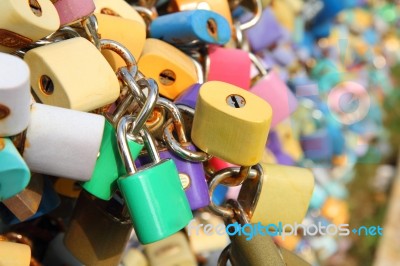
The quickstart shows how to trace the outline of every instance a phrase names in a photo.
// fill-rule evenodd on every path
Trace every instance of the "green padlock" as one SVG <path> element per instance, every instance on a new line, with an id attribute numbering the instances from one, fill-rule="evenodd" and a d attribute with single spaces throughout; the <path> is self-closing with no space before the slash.
<path id="1" fill-rule="evenodd" d="M 85 190 L 98 198 L 105 200 L 109 200 L 115 192 L 117 188 L 117 178 L 126 174 L 125 168 L 122 162 L 118 151 L 118 147 L 116 137 L 116 133 L 111 123 L 106 120 L 100 151 L 91 180 L 82 184 L 82 186 Z M 136 159 L 143 148 L 143 142 L 135 136 L 145 123 L 150 115 L 151 115 L 157 100 L 158 88 L 155 82 L 150 82 L 146 80 L 142 80 L 141 85 L 145 84 L 145 87 L 148 89 L 149 93 L 145 103 L 134 121 L 133 126 L 128 135 L 128 145 L 133 159 Z M 131 75 L 132 82 L 139 86 L 133 77 Z"/>
<path id="2" fill-rule="evenodd" d="M 24 189 L 28 184 L 30 180 L 30 170 L 10 139 L 6 138 L 0 138 L 0 201 L 10 198 L 24 190 Z"/>
<path id="3" fill-rule="evenodd" d="M 118 186 L 124 198 L 130 214 L 134 228 L 139 240 L 143 244 L 147 244 L 155 242 L 165 238 L 177 232 L 186 226 L 193 217 L 191 210 L 179 177 L 178 171 L 174 163 L 171 159 L 161 160 L 155 146 L 154 141 L 149 133 L 145 128 L 140 131 L 142 137 L 146 148 L 154 162 L 143 167 L 137 170 L 132 159 L 129 149 L 126 137 L 127 125 L 124 121 L 130 117 L 124 117 L 120 122 L 117 129 L 119 150 L 127 171 L 127 175 L 123 176 L 118 179 Z"/>

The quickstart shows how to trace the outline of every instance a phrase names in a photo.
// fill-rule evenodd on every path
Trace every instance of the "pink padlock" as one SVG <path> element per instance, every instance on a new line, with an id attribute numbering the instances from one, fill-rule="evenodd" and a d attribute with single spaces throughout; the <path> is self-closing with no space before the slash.
<path id="1" fill-rule="evenodd" d="M 260 78 L 254 86 L 249 91 L 260 97 L 266 101 L 271 105 L 273 112 L 272 120 L 271 124 L 271 128 L 273 127 L 290 116 L 290 114 L 296 110 L 298 104 L 297 99 L 280 77 L 275 70 L 270 70 L 267 74 Z"/>
<path id="2" fill-rule="evenodd" d="M 237 86 L 244 89 L 249 90 L 251 81 L 250 77 L 251 61 L 249 55 L 246 51 L 240 49 L 226 48 L 213 45 L 210 45 L 208 50 L 209 54 L 206 60 L 206 73 L 207 81 L 221 81 L 229 83 Z"/>
<path id="3" fill-rule="evenodd" d="M 54 3 L 60 18 L 60 24 L 63 26 L 74 22 L 84 18 L 88 16 L 93 13 L 95 9 L 95 5 L 93 0 L 59 0 Z"/>

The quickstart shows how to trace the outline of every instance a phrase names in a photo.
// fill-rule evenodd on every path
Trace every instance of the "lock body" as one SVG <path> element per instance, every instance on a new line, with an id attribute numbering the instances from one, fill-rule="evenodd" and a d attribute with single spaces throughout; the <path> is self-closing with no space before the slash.
<path id="1" fill-rule="evenodd" d="M 58 0 L 53 4 L 56 8 L 59 15 L 60 20 L 60 24 L 63 26 L 74 22 L 82 19 L 89 16 L 95 10 L 95 6 L 93 0 Z"/>
<path id="2" fill-rule="evenodd" d="M 133 224 L 139 240 L 143 244 L 151 243 L 167 237 L 175 233 L 187 225 L 192 217 L 190 207 L 183 190 L 175 164 L 170 160 L 163 160 L 155 165 L 148 166 L 132 175 L 118 179 L 118 184 L 122 194 L 124 197 L 132 219 Z M 143 201 L 144 197 L 149 200 Z"/>
<path id="3" fill-rule="evenodd" d="M 28 245 L 24 244 L 17 243 L 5 241 L 0 241 L 0 265 L 30 265 L 31 255 L 31 249 Z"/>
<path id="4" fill-rule="evenodd" d="M 56 43 L 33 49 L 27 52 L 24 59 L 29 65 L 31 72 L 31 85 L 38 98 L 45 104 L 77 110 L 84 111 L 90 111 L 104 106 L 113 102 L 118 98 L 120 90 L 118 80 L 113 70 L 101 54 L 92 43 L 82 37 L 78 37 Z"/>
<path id="5" fill-rule="evenodd" d="M 115 130 L 111 124 L 106 120 L 104 130 L 103 137 L 100 149 L 100 155 L 97 160 L 92 177 L 88 182 L 84 182 L 82 186 L 86 191 L 103 200 L 109 200 L 115 192 L 117 188 L 117 180 L 119 176 L 126 174 L 126 172 L 119 154 L 118 149 Z M 130 148 L 132 157 L 136 158 L 139 154 L 143 147 L 144 146 L 133 141 L 127 141 Z"/>
<path id="6" fill-rule="evenodd" d="M 137 11 L 125 1 L 123 0 L 94 0 L 95 6 L 96 6 L 95 13 L 99 13 L 112 16 L 120 17 L 136 21 L 143 25 L 144 26 L 146 25 L 143 19 Z"/>
<path id="7" fill-rule="evenodd" d="M 19 193 L 28 185 L 31 176 L 30 171 L 27 165 L 21 156 L 11 140 L 6 138 L 0 138 L 0 161 L 2 162 L 0 166 L 0 201 L 10 198 Z"/>
<path id="8" fill-rule="evenodd" d="M 74 179 L 82 181 L 86 181 L 91 178 L 100 148 L 104 127 L 105 120 L 103 116 L 40 104 L 33 104 L 31 108 L 31 120 L 26 134 L 26 138 L 23 144 L 23 157 L 29 167 L 33 172 Z"/>
<path id="9" fill-rule="evenodd" d="M 114 40 L 120 43 L 128 49 L 132 54 L 137 61 L 141 54 L 144 47 L 146 36 L 146 28 L 144 24 L 139 21 L 120 17 L 107 15 L 103 14 L 95 14 L 98 22 L 98 32 L 102 39 L 109 39 Z M 113 51 L 109 50 L 102 50 L 102 53 L 114 70 L 117 71 L 119 67 L 126 66 L 125 61 L 118 54 Z"/>
<path id="10" fill-rule="evenodd" d="M 312 160 L 318 161 L 322 161 L 331 160 L 333 153 L 333 149 L 332 140 L 330 137 L 329 133 L 326 128 L 321 128 L 310 134 L 300 136 L 300 143 L 302 147 L 305 157 Z"/>
<path id="11" fill-rule="evenodd" d="M 17 50 L 26 46 L 32 42 L 34 42 L 49 35 L 58 29 L 60 25 L 59 17 L 56 9 L 50 1 L 43 0 L 19 1 L 7 0 L 1 2 L 0 9 L 5 15 L 0 18 L 0 52 L 11 52 Z"/>
<path id="12" fill-rule="evenodd" d="M 201 86 L 203 84 L 196 83 L 191 86 L 184 91 L 174 100 L 174 104 L 178 106 L 181 105 L 183 105 L 189 107 L 194 110 L 196 106 L 196 104 Z"/>
<path id="13" fill-rule="evenodd" d="M 259 223 L 266 225 L 271 223 L 276 224 L 280 223 L 287 224 L 301 223 L 307 211 L 314 187 L 314 180 L 313 175 L 310 170 L 296 167 L 261 164 L 264 172 L 261 183 L 254 180 L 247 179 L 243 184 L 237 200 L 242 204 L 246 212 L 252 214 L 250 218 L 251 223 Z M 257 195 L 255 200 L 250 199 L 253 195 Z"/>
<path id="14" fill-rule="evenodd" d="M 185 54 L 173 46 L 167 43 L 157 39 L 147 38 L 145 44 L 144 49 L 138 62 L 138 66 L 142 73 L 148 77 L 150 77 L 157 81 L 160 94 L 169 99 L 174 99 L 184 90 L 197 82 L 197 74 L 195 66 L 191 59 Z"/>
<path id="15" fill-rule="evenodd" d="M 167 42 L 178 46 L 192 43 L 194 41 L 199 41 L 203 43 L 222 45 L 228 42 L 231 36 L 231 31 L 230 26 L 224 17 L 212 11 L 206 10 L 190 10 L 186 11 L 178 12 L 161 16 L 152 21 L 150 28 L 150 34 L 152 38 L 162 39 Z"/>
<path id="16" fill-rule="evenodd" d="M 122 256 L 123 251 L 128 240 L 132 229 L 132 225 L 128 217 L 123 214 L 123 206 L 114 199 L 108 201 L 104 201 L 97 199 L 83 190 L 79 197 L 68 229 L 65 235 L 64 240 L 65 245 L 76 258 L 86 265 L 100 265 L 109 266 L 118 264 Z"/>
<path id="17" fill-rule="evenodd" d="M 82 189 L 83 188 L 79 185 L 79 181 L 63 178 L 58 178 L 55 182 L 53 186 L 55 190 L 58 194 L 63 196 L 66 197 L 76 199 L 79 195 Z"/>
<path id="18" fill-rule="evenodd" d="M 213 81 L 204 83 L 201 87 L 195 113 L 191 135 L 193 143 L 202 150 L 210 154 L 234 164 L 246 166 L 254 165 L 261 160 L 266 142 L 272 115 L 272 111 L 270 105 L 260 98 L 238 87 L 224 82 Z M 237 128 L 241 129 L 239 134 Z M 262 114 L 259 110 L 263 110 Z"/>
<path id="19" fill-rule="evenodd" d="M 235 85 L 245 90 L 249 90 L 250 86 L 250 79 L 251 61 L 247 52 L 241 49 L 227 48 L 216 46 L 209 46 L 207 64 L 207 68 L 206 75 L 208 81 L 221 81 Z"/>
<path id="20" fill-rule="evenodd" d="M 256 83 L 249 91 L 260 97 L 266 101 L 271 105 L 273 113 L 272 118 L 271 127 L 273 127 L 282 121 L 289 117 L 292 112 L 295 111 L 298 105 L 296 98 L 290 90 L 273 69 L 265 76 Z"/>
<path id="21" fill-rule="evenodd" d="M 31 98 L 30 91 L 30 74 L 29 69 L 25 62 L 17 57 L 3 53 L 0 53 L 0 137 L 3 137 L 15 135 L 25 130 L 29 123 L 30 107 Z"/>

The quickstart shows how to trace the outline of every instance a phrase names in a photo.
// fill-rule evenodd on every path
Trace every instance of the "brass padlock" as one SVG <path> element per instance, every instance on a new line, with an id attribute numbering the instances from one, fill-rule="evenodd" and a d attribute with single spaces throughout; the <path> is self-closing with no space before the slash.
<path id="1" fill-rule="evenodd" d="M 120 90 L 119 82 L 113 70 L 105 59 L 92 43 L 82 37 L 78 37 L 56 43 L 33 49 L 27 52 L 24 59 L 29 65 L 31 72 L 31 85 L 38 98 L 45 104 L 77 110 L 84 111 L 91 111 L 113 102 L 118 98 Z"/>
<path id="2" fill-rule="evenodd" d="M 31 175 L 31 179 L 28 185 L 23 191 L 12 197 L 3 201 L 3 203 L 20 221 L 24 221 L 34 215 L 37 211 L 39 207 L 42 198 L 43 190 L 43 177 L 39 174 L 33 174 Z"/>
<path id="3" fill-rule="evenodd" d="M 125 46 L 132 54 L 137 60 L 140 56 L 144 47 L 146 36 L 146 27 L 141 23 L 135 20 L 128 19 L 120 17 L 107 15 L 103 14 L 95 14 L 98 24 L 98 32 L 102 39 L 110 39 L 118 42 Z M 103 49 L 102 53 L 114 70 L 118 70 L 118 68 L 126 65 L 125 61 L 119 55 L 112 51 Z"/>
<path id="4" fill-rule="evenodd" d="M 123 251 L 131 233 L 132 227 L 129 216 L 125 213 L 125 209 L 123 205 L 118 202 L 122 199 L 116 200 L 117 195 L 109 201 L 104 201 L 96 198 L 83 190 L 78 198 L 70 224 L 64 239 L 65 246 L 70 250 L 72 254 L 84 264 L 89 265 L 117 266 L 123 254 Z"/>
<path id="5" fill-rule="evenodd" d="M 272 117 L 272 110 L 269 104 L 257 96 L 236 86 L 227 83 L 216 81 L 211 81 L 205 83 L 201 86 L 197 102 L 191 135 L 193 143 L 202 150 L 212 155 L 234 164 L 248 166 L 258 163 L 262 158 L 269 130 Z"/>
<path id="6" fill-rule="evenodd" d="M 3 14 L 0 18 L 0 52 L 11 52 L 27 46 L 29 44 L 47 36 L 54 32 L 59 28 L 60 24 L 59 16 L 55 7 L 50 1 L 44 0 L 30 0 L 26 1 L 4 0 L 0 2 L 0 9 Z"/>
<path id="7" fill-rule="evenodd" d="M 191 58 L 173 46 L 167 43 L 157 39 L 147 38 L 142 54 L 138 62 L 138 66 L 141 72 L 146 76 L 152 78 L 157 81 L 161 95 L 170 99 L 175 99 L 179 94 L 192 85 L 197 82 L 198 78 L 196 68 Z"/>

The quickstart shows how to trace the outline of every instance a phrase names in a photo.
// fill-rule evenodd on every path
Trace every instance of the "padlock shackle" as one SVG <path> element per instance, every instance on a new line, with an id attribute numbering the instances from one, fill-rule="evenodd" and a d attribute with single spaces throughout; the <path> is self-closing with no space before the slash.
<path id="1" fill-rule="evenodd" d="M 260 21 L 263 9 L 261 0 L 251 0 L 252 3 L 255 9 L 254 11 L 253 9 L 254 15 L 254 17 L 248 21 L 239 25 L 239 29 L 242 31 L 248 30 L 249 29 L 254 26 Z"/>
<path id="2" fill-rule="evenodd" d="M 117 128 L 117 140 L 118 148 L 121 158 L 126 170 L 128 175 L 131 175 L 137 172 L 136 167 L 129 148 L 127 141 L 127 133 L 128 125 L 134 123 L 134 117 L 132 116 L 123 116 L 118 123 Z"/>
<path id="3" fill-rule="evenodd" d="M 154 140 L 153 136 L 150 133 L 146 127 L 144 127 L 140 132 L 140 134 L 142 138 L 148 154 L 153 162 L 158 163 L 162 160 L 161 159 L 158 152 L 157 151 L 157 147 Z"/>
<path id="4" fill-rule="evenodd" d="M 128 87 L 130 91 L 130 93 L 134 96 L 138 103 L 140 107 L 143 107 L 146 101 L 146 97 L 139 85 L 136 81 L 135 76 L 129 71 L 127 67 L 120 67 L 117 73 L 118 78 L 122 80 Z"/>

